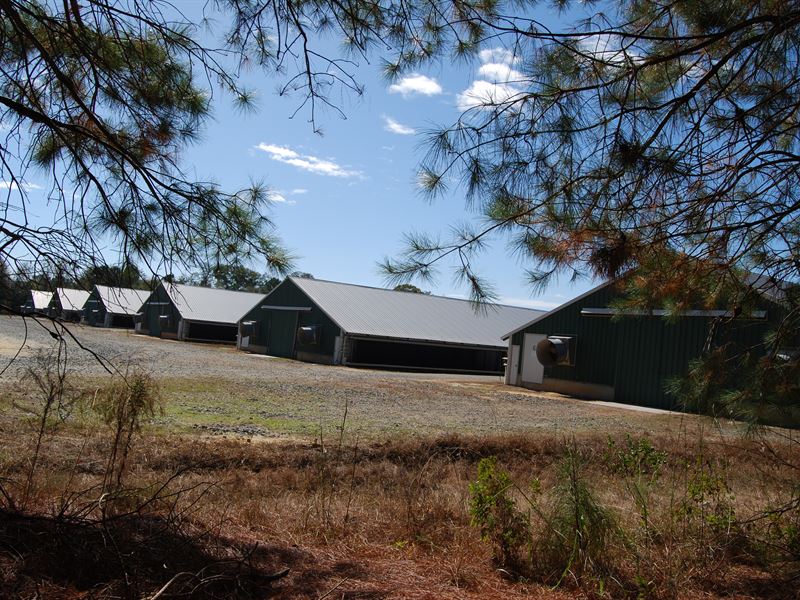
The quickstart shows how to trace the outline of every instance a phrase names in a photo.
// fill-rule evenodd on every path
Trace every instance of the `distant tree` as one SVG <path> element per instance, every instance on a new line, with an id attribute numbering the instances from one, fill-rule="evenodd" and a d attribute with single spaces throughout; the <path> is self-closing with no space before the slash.
<path id="1" fill-rule="evenodd" d="M 255 271 L 239 265 L 222 265 L 213 270 L 214 287 L 238 291 L 243 291 L 265 293 L 269 292 L 281 281 L 277 279 L 266 274 L 260 274 Z"/>
<path id="2" fill-rule="evenodd" d="M 4 307 L 5 309 L 13 311 L 19 308 L 26 301 L 27 290 L 16 281 L 6 264 L 0 261 L 0 311 Z"/>
<path id="3" fill-rule="evenodd" d="M 212 269 L 196 272 L 178 279 L 178 283 L 238 291 L 244 291 L 262 293 L 267 293 L 279 284 L 281 280 L 266 274 L 262 274 L 241 265 L 220 265 Z"/>
<path id="4" fill-rule="evenodd" d="M 135 264 L 129 263 L 125 263 L 127 264 L 111 266 L 103 264 L 95 265 L 88 268 L 81 274 L 77 281 L 77 285 L 82 288 L 89 290 L 95 285 L 104 285 L 112 287 L 117 287 L 138 288 L 143 289 L 147 288 L 147 283 L 140 270 Z"/>
<path id="5" fill-rule="evenodd" d="M 396 285 L 393 289 L 395 291 L 401 291 L 429 295 L 431 291 L 424 291 L 418 287 L 412 284 L 406 283 Z"/>
<path id="6" fill-rule="evenodd" d="M 310 273 L 298 271 L 295 271 L 290 274 L 291 277 L 309 279 L 314 279 L 314 276 Z"/>

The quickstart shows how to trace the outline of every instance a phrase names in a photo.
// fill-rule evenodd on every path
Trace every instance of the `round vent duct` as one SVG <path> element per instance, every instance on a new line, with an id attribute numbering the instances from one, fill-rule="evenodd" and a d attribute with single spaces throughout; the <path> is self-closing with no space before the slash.
<path id="1" fill-rule="evenodd" d="M 562 363 L 569 362 L 569 345 L 568 340 L 557 338 L 545 338 L 536 345 L 536 356 L 539 362 L 544 366 L 553 366 Z"/>

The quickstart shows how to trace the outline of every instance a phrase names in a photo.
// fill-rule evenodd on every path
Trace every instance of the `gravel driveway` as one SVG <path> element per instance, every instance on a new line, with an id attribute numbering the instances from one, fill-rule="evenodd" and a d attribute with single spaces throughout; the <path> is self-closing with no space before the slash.
<path id="1" fill-rule="evenodd" d="M 70 333 L 86 348 L 121 368 L 132 362 L 142 366 L 161 382 L 166 400 L 165 425 L 214 433 L 262 436 L 309 434 L 341 422 L 346 407 L 348 428 L 368 435 L 469 433 L 484 434 L 542 431 L 567 435 L 588 431 L 646 433 L 678 429 L 682 419 L 674 415 L 655 415 L 588 403 L 551 394 L 545 395 L 503 385 L 499 377 L 401 373 L 311 364 L 239 352 L 232 346 L 179 342 L 138 335 L 128 331 L 70 325 Z M 0 369 L 8 366 L 0 377 L 0 385 L 9 385 L 32 363 L 37 351 L 55 344 L 50 332 L 33 320 L 0 315 Z M 70 371 L 94 379 L 106 373 L 98 360 L 66 335 Z"/>

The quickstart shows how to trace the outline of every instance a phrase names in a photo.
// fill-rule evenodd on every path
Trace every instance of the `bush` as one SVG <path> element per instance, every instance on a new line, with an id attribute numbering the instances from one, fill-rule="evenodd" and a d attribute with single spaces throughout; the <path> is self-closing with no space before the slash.
<path id="1" fill-rule="evenodd" d="M 570 448 L 559 469 L 559 480 L 550 492 L 550 498 L 545 500 L 539 481 L 534 480 L 529 497 L 513 483 L 507 473 L 498 469 L 495 457 L 480 460 L 477 481 L 470 485 L 470 510 L 473 525 L 480 528 L 482 539 L 492 542 L 495 562 L 511 574 L 558 586 L 568 579 L 577 583 L 600 583 L 601 588 L 610 569 L 608 560 L 610 545 L 617 528 L 612 516 L 596 499 L 582 476 L 583 461 L 575 448 Z M 526 513 L 519 509 L 510 491 L 516 491 L 528 504 Z"/>

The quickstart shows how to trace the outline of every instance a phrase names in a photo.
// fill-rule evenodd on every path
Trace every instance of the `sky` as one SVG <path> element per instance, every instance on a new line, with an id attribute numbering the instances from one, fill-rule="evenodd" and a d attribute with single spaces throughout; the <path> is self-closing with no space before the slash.
<path id="1" fill-rule="evenodd" d="M 296 257 L 295 269 L 323 279 L 383 287 L 388 285 L 377 264 L 385 257 L 396 257 L 403 249 L 403 235 L 412 232 L 447 235 L 448 228 L 476 218 L 465 206 L 462 190 L 452 188 L 432 202 L 421 195 L 416 183 L 417 167 L 425 154 L 425 132 L 453 122 L 476 97 L 508 93 L 503 81 L 513 78 L 514 64 L 507 50 L 486 44 L 475 63 L 438 62 L 389 83 L 381 76 L 379 61 L 359 60 L 354 72 L 365 90 L 364 95 L 346 94 L 333 97 L 344 116 L 333 110 L 318 112 L 316 124 L 323 134 L 315 133 L 305 109 L 296 112 L 302 100 L 301 96 L 279 96 L 275 91 L 285 79 L 254 71 L 244 74 L 246 85 L 256 91 L 256 111 L 241 113 L 228 95 L 215 96 L 212 120 L 207 123 L 197 144 L 186 151 L 183 164 L 186 171 L 200 179 L 217 181 L 226 189 L 240 189 L 253 180 L 263 181 L 271 189 L 273 204 L 270 216 L 283 243 Z M 592 281 L 559 281 L 537 296 L 525 282 L 525 264 L 509 251 L 503 238 L 494 238 L 476 263 L 478 272 L 490 281 L 501 303 L 547 309 L 554 308 L 593 286 Z M 454 281 L 453 269 L 445 263 L 433 282 L 413 282 L 418 286 L 435 294 L 466 297 L 468 289 Z M 558 14 L 544 6 L 536 17 L 546 23 L 557 23 Z M 177 5 L 190 17 L 197 12 L 199 3 L 177 1 Z M 321 47 L 330 52 L 338 51 L 334 40 L 326 40 Z M 263 272 L 264 265 L 252 264 L 252 268 Z M 40 184 L 29 177 L 32 187 Z"/>

